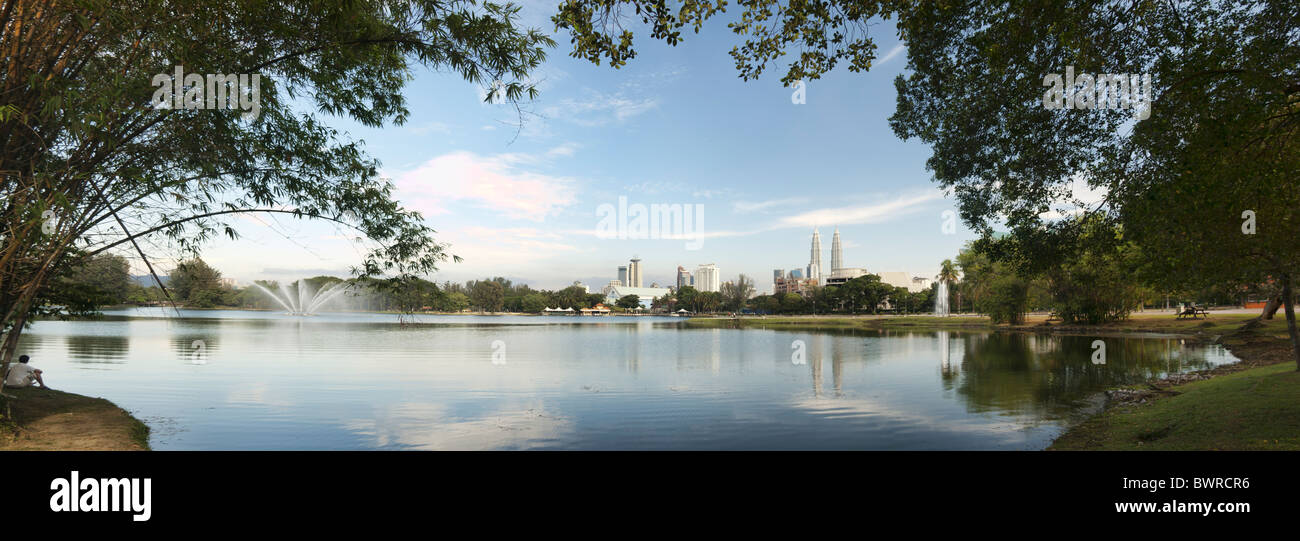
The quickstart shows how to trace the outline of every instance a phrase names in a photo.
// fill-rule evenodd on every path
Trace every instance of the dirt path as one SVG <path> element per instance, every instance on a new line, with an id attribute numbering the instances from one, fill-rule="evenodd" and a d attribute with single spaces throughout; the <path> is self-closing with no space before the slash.
<path id="1" fill-rule="evenodd" d="M 0 427 L 0 450 L 148 450 L 148 427 L 108 400 L 52 390 L 36 388 L 5 388 L 4 393 L 15 398 L 0 397 L 0 408 L 7 408 L 12 418 Z"/>

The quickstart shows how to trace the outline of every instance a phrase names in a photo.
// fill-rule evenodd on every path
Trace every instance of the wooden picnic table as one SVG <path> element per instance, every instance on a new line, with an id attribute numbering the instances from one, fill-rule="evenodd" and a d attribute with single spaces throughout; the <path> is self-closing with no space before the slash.
<path id="1" fill-rule="evenodd" d="M 1193 319 L 1197 319 L 1200 315 L 1208 319 L 1208 310 L 1202 307 L 1190 306 L 1182 311 L 1177 315 L 1176 319 L 1182 319 L 1186 317 L 1190 317 Z"/>

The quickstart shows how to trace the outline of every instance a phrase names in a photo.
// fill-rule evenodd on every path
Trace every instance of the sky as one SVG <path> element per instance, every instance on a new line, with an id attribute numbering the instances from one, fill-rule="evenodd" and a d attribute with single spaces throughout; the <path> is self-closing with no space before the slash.
<path id="1" fill-rule="evenodd" d="M 772 270 L 802 268 L 808 264 L 811 233 L 816 227 L 822 236 L 822 269 L 830 269 L 831 233 L 841 231 L 844 266 L 931 276 L 975 234 L 960 224 L 945 233 L 945 211 L 956 211 L 955 201 L 941 192 L 924 165 L 931 150 L 919 141 L 900 141 L 887 124 L 897 102 L 893 79 L 905 70 L 907 54 L 888 21 L 871 27 L 879 55 L 869 73 L 851 73 L 843 66 L 804 87 L 803 104 L 791 103 L 794 89 L 782 86 L 785 65 L 773 65 L 759 80 L 741 81 L 728 52 L 738 42 L 720 17 L 674 48 L 638 32 L 637 56 L 620 70 L 569 57 L 568 34 L 555 34 L 548 19 L 555 2 L 525 2 L 524 23 L 551 32 L 557 43 L 536 75 L 541 96 L 523 107 L 532 112 L 521 123 L 512 105 L 482 103 L 485 90 L 456 76 L 418 67 L 405 91 L 412 115 L 404 125 L 372 129 L 343 118 L 321 116 L 329 124 L 363 145 L 397 187 L 396 196 L 406 208 L 418 210 L 460 263 L 448 261 L 430 279 L 440 282 L 501 276 L 539 288 L 558 289 L 579 280 L 598 291 L 634 256 L 642 259 L 644 284 L 674 285 L 676 268 L 716 264 L 724 281 L 743 273 L 753 278 L 759 293 L 772 291 Z M 243 285 L 255 279 L 289 280 L 324 274 L 344 277 L 365 251 L 332 225 L 272 216 L 253 216 L 240 219 L 238 240 L 217 239 L 203 250 L 203 259 Z M 626 218 L 634 205 L 678 205 L 703 218 L 689 230 L 618 233 L 609 227 Z"/>

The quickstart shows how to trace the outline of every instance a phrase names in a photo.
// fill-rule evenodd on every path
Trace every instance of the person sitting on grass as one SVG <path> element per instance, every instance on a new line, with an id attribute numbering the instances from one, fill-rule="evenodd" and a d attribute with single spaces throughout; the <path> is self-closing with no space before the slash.
<path id="1" fill-rule="evenodd" d="M 5 377 L 5 385 L 9 387 L 20 388 L 29 386 L 34 382 L 38 383 L 42 388 L 48 389 L 48 386 L 43 382 L 41 370 L 31 367 L 28 363 L 30 359 L 28 355 L 21 355 L 18 364 L 12 365 Z"/>

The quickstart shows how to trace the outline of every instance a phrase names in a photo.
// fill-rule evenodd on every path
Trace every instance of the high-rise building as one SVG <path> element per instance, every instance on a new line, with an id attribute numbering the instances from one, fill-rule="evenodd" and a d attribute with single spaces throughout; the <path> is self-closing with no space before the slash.
<path id="1" fill-rule="evenodd" d="M 799 279 L 804 278 L 803 273 L 805 269 L 791 269 L 788 274 L 789 279 Z"/>
<path id="2" fill-rule="evenodd" d="M 690 272 L 686 270 L 683 266 L 678 266 L 677 272 L 676 287 L 679 289 L 683 287 L 692 285 L 692 276 Z"/>
<path id="3" fill-rule="evenodd" d="M 627 267 L 627 279 L 626 283 L 631 287 L 642 287 L 642 275 L 641 260 L 634 256 Z"/>
<path id="4" fill-rule="evenodd" d="M 618 276 L 617 280 L 624 285 L 629 285 L 628 274 L 628 266 L 618 266 Z"/>
<path id="5" fill-rule="evenodd" d="M 779 281 L 783 280 L 786 277 L 785 272 L 781 269 L 773 269 L 773 278 L 774 284 Z"/>
<path id="6" fill-rule="evenodd" d="M 831 269 L 832 275 L 836 271 L 842 268 L 842 256 L 840 235 L 837 228 L 835 228 L 832 242 Z"/>
<path id="7" fill-rule="evenodd" d="M 696 289 L 703 291 L 719 292 L 721 284 L 719 269 L 714 264 L 710 263 L 699 266 L 695 274 L 697 284 Z"/>
<path id="8" fill-rule="evenodd" d="M 809 279 L 819 282 L 822 277 L 820 253 L 821 249 L 819 233 L 815 227 L 812 239 L 810 253 L 810 262 L 807 269 Z"/>

